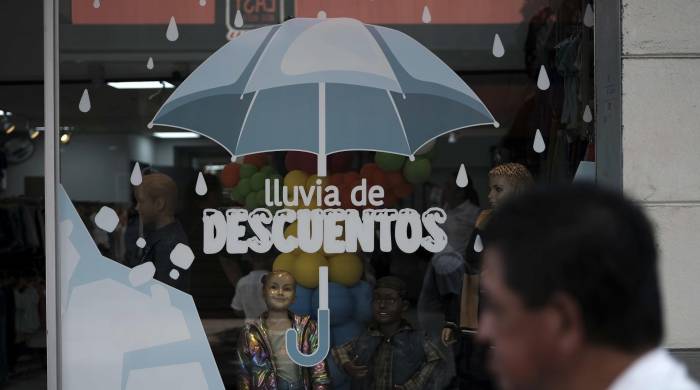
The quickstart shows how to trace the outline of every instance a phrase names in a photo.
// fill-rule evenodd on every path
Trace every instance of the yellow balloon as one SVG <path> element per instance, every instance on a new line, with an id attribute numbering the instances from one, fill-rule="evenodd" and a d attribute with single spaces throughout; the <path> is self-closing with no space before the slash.
<path id="1" fill-rule="evenodd" d="M 293 170 L 288 173 L 284 178 L 284 185 L 288 187 L 287 191 L 293 191 L 295 186 L 305 187 L 308 177 L 306 173 L 300 170 Z"/>
<path id="2" fill-rule="evenodd" d="M 293 275 L 294 273 L 294 265 L 298 257 L 293 253 L 282 253 L 276 257 L 273 263 L 272 270 L 275 271 L 284 271 L 288 272 Z"/>
<path id="3" fill-rule="evenodd" d="M 295 237 L 299 237 L 297 235 L 297 221 L 295 221 L 285 228 L 284 233 L 284 237 L 286 238 L 290 236 L 291 235 Z M 302 253 L 301 249 L 297 247 L 297 248 L 292 251 L 291 254 L 293 254 L 297 256 Z"/>
<path id="4" fill-rule="evenodd" d="M 319 267 L 324 266 L 328 266 L 328 260 L 319 252 L 311 254 L 305 253 L 300 254 L 294 264 L 294 272 L 292 273 L 298 284 L 304 287 L 312 289 L 317 288 L 319 283 Z"/>
<path id="5" fill-rule="evenodd" d="M 333 256 L 329 260 L 329 281 L 341 284 L 347 287 L 353 286 L 359 282 L 363 273 L 363 263 L 360 257 L 351 253 L 344 253 Z"/>

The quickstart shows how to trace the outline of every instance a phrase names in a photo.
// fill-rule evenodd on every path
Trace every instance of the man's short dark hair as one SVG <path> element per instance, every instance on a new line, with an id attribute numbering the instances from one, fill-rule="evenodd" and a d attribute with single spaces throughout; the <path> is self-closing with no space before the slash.
<path id="1" fill-rule="evenodd" d="M 582 313 L 587 341 L 597 344 L 616 347 L 627 352 L 637 352 L 660 344 L 663 334 L 661 302 L 657 269 L 657 251 L 652 227 L 640 208 L 619 194 L 588 185 L 576 185 L 567 187 L 539 189 L 517 197 L 502 205 L 493 215 L 484 233 L 486 248 L 495 248 L 502 254 L 506 283 L 530 309 L 545 306 L 555 293 L 566 293 L 576 301 Z"/>

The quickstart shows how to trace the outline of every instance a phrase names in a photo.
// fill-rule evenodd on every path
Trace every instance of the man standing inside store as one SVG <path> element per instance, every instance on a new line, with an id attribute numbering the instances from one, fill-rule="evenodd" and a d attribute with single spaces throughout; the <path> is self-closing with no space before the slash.
<path id="1" fill-rule="evenodd" d="M 141 184 L 136 188 L 135 193 L 137 204 L 136 208 L 144 228 L 144 236 L 146 243 L 139 264 L 151 262 L 155 265 L 155 273 L 154 278 L 181 290 L 187 293 L 189 288 L 189 271 L 178 268 L 172 263 L 170 258 L 172 250 L 179 244 L 188 245 L 187 237 L 181 224 L 175 217 L 175 213 L 177 202 L 177 187 L 174 181 L 167 175 L 160 173 L 152 173 L 144 176 Z M 170 273 L 175 269 L 176 273 Z"/>
<path id="2" fill-rule="evenodd" d="M 485 246 L 482 280 L 486 303 L 480 319 L 479 334 L 480 340 L 491 345 L 490 366 L 503 389 L 609 390 L 696 390 L 700 387 L 689 378 L 685 368 L 660 347 L 663 336 L 663 326 L 656 244 L 650 223 L 638 207 L 618 194 L 591 187 L 570 187 L 532 192 L 512 200 L 495 212 L 484 234 Z"/>

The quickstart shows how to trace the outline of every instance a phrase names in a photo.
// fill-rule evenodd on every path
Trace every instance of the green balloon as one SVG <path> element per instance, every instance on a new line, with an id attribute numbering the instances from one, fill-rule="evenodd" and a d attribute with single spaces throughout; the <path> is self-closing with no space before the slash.
<path id="1" fill-rule="evenodd" d="M 276 173 L 274 169 L 271 165 L 265 165 L 267 166 L 262 167 L 259 172 L 263 173 L 264 177 L 268 178 L 269 177 L 275 173 Z"/>
<path id="2" fill-rule="evenodd" d="M 250 179 L 246 178 L 242 179 L 241 179 L 236 187 L 236 188 L 239 192 L 240 196 L 244 197 L 248 195 L 251 191 L 251 186 Z"/>
<path id="3" fill-rule="evenodd" d="M 381 152 L 377 152 L 374 159 L 375 163 L 384 171 L 397 171 L 401 169 L 406 159 L 405 157 L 400 155 L 388 153 Z"/>
<path id="4" fill-rule="evenodd" d="M 257 197 L 255 192 L 251 192 L 246 196 L 245 203 L 245 207 L 250 210 L 255 209 L 257 206 Z"/>
<path id="5" fill-rule="evenodd" d="M 250 178 L 250 182 L 251 190 L 254 191 L 259 191 L 264 189 L 265 183 L 265 176 L 263 172 L 257 172 Z"/>
<path id="6" fill-rule="evenodd" d="M 407 161 L 403 169 L 403 173 L 406 180 L 410 183 L 416 185 L 421 184 L 428 180 L 430 176 L 431 170 L 431 164 L 429 160 L 425 158 L 416 158 L 415 161 Z"/>
<path id="7" fill-rule="evenodd" d="M 245 200 L 245 196 L 240 193 L 240 189 L 237 185 L 231 192 L 231 199 L 236 202 L 242 204 Z"/>
<path id="8" fill-rule="evenodd" d="M 258 207 L 266 207 L 265 200 L 265 192 L 266 191 L 262 190 L 255 193 L 256 197 L 256 202 Z"/>
<path id="9" fill-rule="evenodd" d="M 245 163 L 241 165 L 240 170 L 240 177 L 243 178 L 248 178 L 252 177 L 253 174 L 257 172 L 257 168 L 254 165 L 250 164 L 245 164 Z"/>

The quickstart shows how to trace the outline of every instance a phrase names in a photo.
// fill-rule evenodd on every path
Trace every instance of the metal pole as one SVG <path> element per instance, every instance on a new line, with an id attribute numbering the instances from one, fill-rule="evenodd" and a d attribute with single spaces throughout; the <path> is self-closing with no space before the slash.
<path id="1" fill-rule="evenodd" d="M 47 390 L 56 390 L 60 389 L 59 321 L 58 317 L 59 287 L 57 249 L 57 188 L 59 181 L 59 160 L 57 136 L 59 109 L 58 89 L 59 85 L 58 68 L 58 0 L 44 0 L 44 113 L 45 127 L 44 138 L 45 210 L 45 246 L 46 268 L 46 316 L 47 338 Z"/>
<path id="2" fill-rule="evenodd" d="M 319 82 L 319 101 L 318 105 L 319 109 L 319 127 L 318 142 L 317 169 L 317 177 L 327 177 L 326 155 L 326 82 Z"/>

